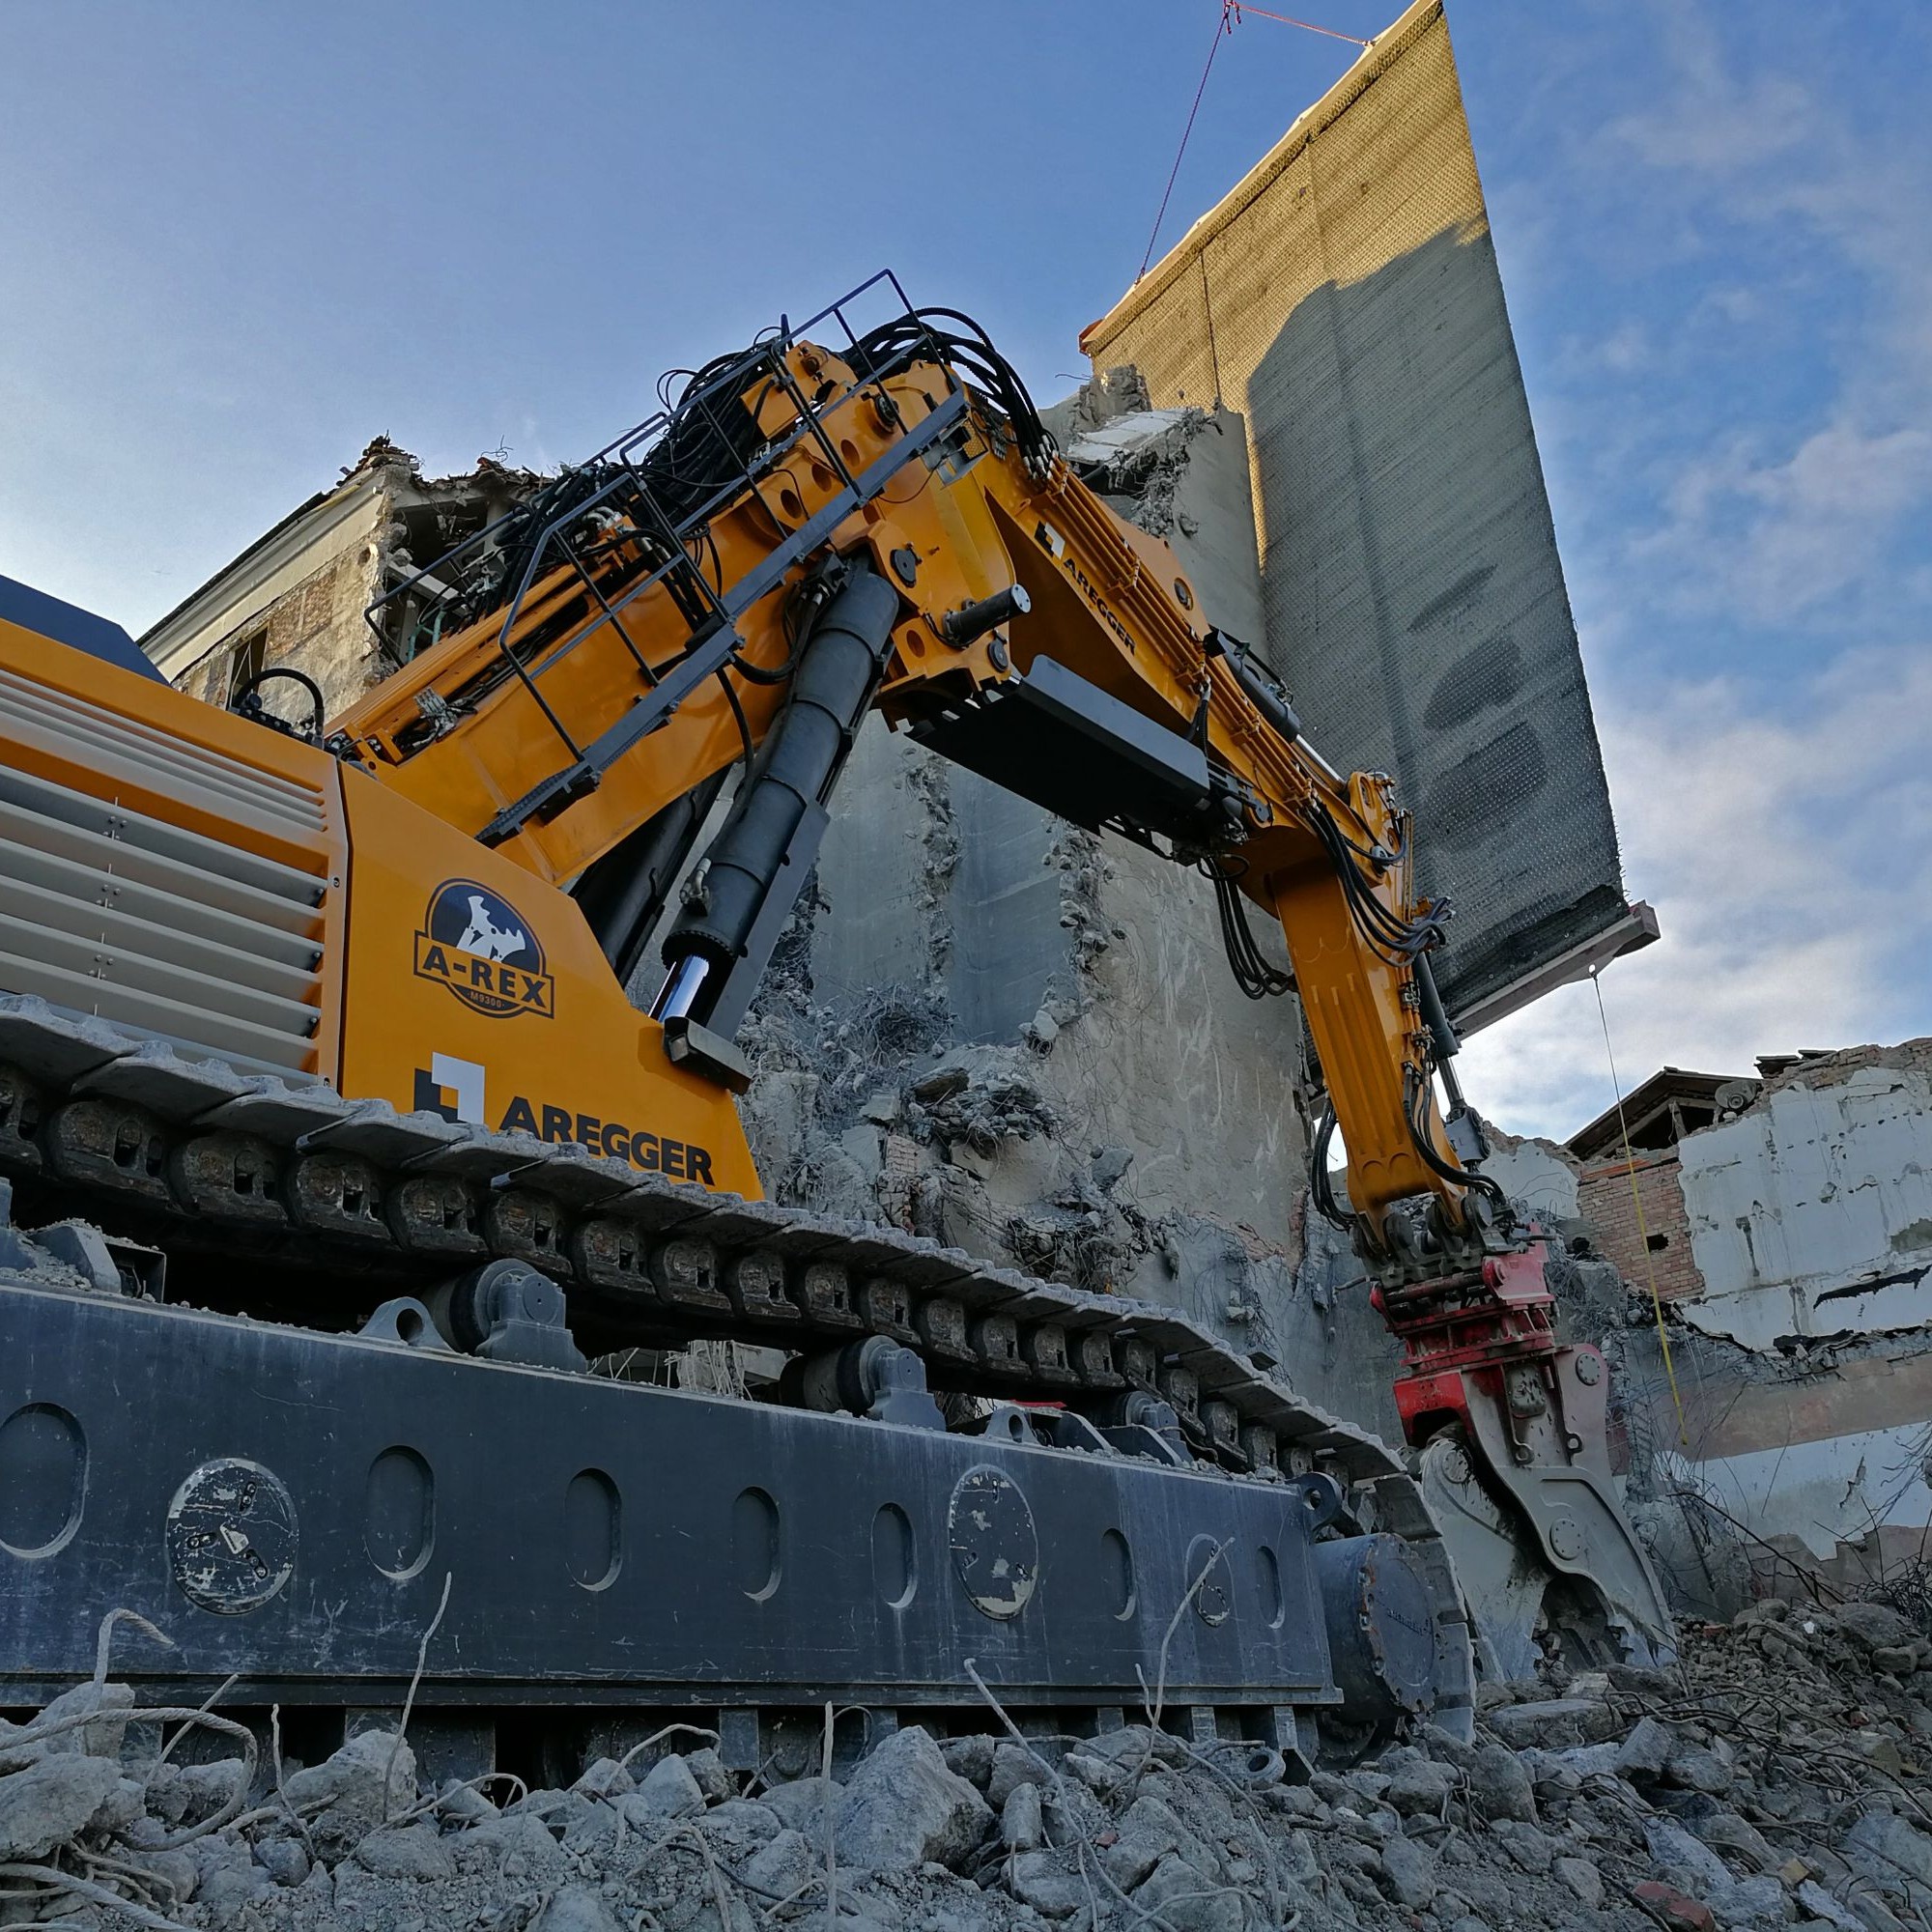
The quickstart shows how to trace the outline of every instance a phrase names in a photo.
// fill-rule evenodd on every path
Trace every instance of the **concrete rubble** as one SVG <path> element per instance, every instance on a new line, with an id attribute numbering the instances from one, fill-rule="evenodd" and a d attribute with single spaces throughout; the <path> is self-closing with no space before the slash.
<path id="1" fill-rule="evenodd" d="M 395 1932 L 471 1926 L 494 1932 L 750 1932 L 783 1925 L 922 1932 L 1151 1926 L 1158 1932 L 1906 1932 L 1932 1905 L 1932 1616 L 1856 1600 L 1832 1612 L 1770 1599 L 1724 1625 L 1688 1629 L 1681 1662 L 1664 1671 L 1624 1667 L 1489 1689 L 1472 1744 L 1425 1726 L 1350 1769 L 1308 1771 L 1253 1743 L 1198 1744 L 1139 1724 L 1095 1737 L 1019 1736 L 989 1710 L 985 1734 L 936 1738 L 916 1724 L 889 1732 L 839 1776 L 776 1783 L 734 1772 L 684 1731 L 590 1763 L 567 1788 L 530 1790 L 509 1773 L 427 1781 L 405 1735 L 374 1726 L 315 1766 L 298 1766 L 215 1713 L 163 1725 L 116 1684 L 80 1686 L 27 1725 L 0 1727 L 0 1923 L 208 1928 L 208 1932 Z"/>

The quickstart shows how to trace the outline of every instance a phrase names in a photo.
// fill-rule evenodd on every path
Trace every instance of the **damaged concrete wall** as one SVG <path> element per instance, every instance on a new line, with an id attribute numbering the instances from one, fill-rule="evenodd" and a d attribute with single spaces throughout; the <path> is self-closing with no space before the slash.
<path id="1" fill-rule="evenodd" d="M 1902 1563 L 1918 1564 L 1932 1513 L 1932 1039 L 1806 1058 L 1774 1075 L 1737 1117 L 1685 1135 L 1672 1150 L 1638 1156 L 1653 1240 L 1666 1235 L 1672 1246 L 1652 1255 L 1666 1300 L 1672 1360 L 1667 1372 L 1652 1322 L 1645 1267 L 1622 1268 L 1637 1294 L 1620 1347 L 1623 1381 L 1653 1492 L 1678 1499 L 1665 1540 L 1672 1567 L 1703 1579 L 1716 1608 L 1736 1608 L 1737 1595 L 1783 1565 L 1822 1571 L 1841 1587 L 1866 1587 Z M 1629 1210 L 1629 1181 L 1620 1162 L 1603 1170 L 1604 1200 Z M 1584 1212 L 1598 1214 L 1586 1177 Z"/>
<path id="2" fill-rule="evenodd" d="M 1295 1099 L 1300 1026 L 1292 1004 L 1257 1008 L 1239 997 L 1221 958 L 1207 884 L 1132 849 L 1102 842 L 870 725 L 849 769 L 810 903 L 802 910 L 747 1034 L 767 1071 L 748 1104 L 768 1144 L 757 1149 L 767 1179 L 795 1197 L 904 1219 L 951 1241 L 1087 1286 L 1175 1298 L 1185 1276 L 1198 1312 L 1224 1319 L 1230 1302 L 1253 1299 L 1252 1281 L 1292 1260 L 1305 1137 Z"/>
<path id="3" fill-rule="evenodd" d="M 149 633 L 141 642 L 166 677 L 190 695 L 225 706 L 242 674 L 273 664 L 299 669 L 318 680 L 331 712 L 353 701 L 374 679 L 369 668 L 375 643 L 362 622 L 362 613 L 376 593 L 384 531 L 389 520 L 385 496 L 374 474 L 362 473 L 308 508 L 300 526 L 271 535 Z"/>
<path id="4" fill-rule="evenodd" d="M 891 1218 L 974 1251 L 1077 1283 L 1182 1305 L 1237 1345 L 1288 1362 L 1310 1396 L 1358 1415 L 1386 1398 L 1386 1338 L 1359 1294 L 1351 1311 L 1297 1276 L 1307 1126 L 1299 1105 L 1302 1026 L 1293 998 L 1252 1003 L 1241 996 L 1223 958 L 1208 883 L 1122 840 L 1102 840 L 925 753 L 874 722 L 861 735 L 814 876 L 744 1037 L 761 1070 L 745 1111 L 761 1169 L 778 1197 Z M 1209 617 L 1237 633 L 1261 609 L 1242 424 L 1230 412 L 1151 411 L 1128 374 L 1097 382 L 1047 415 L 1073 464 L 1119 510 L 1174 544 Z M 1366 1373 L 1357 1326 L 1381 1346 Z M 1285 958 L 1277 935 L 1262 934 L 1272 958 Z"/>
<path id="5" fill-rule="evenodd" d="M 1920 1329 L 1932 1310 L 1932 1039 L 1844 1062 L 1844 1056 L 1804 1062 L 1739 1119 L 1687 1137 L 1680 1147 L 1681 1181 L 1703 1294 L 1685 1314 L 1697 1327 L 1761 1349 L 1850 1331 L 1868 1334 Z"/>
<path id="6" fill-rule="evenodd" d="M 1082 338 L 1096 366 L 1136 364 L 1156 406 L 1231 406 L 1249 420 L 1269 656 L 1293 689 L 1312 734 L 1334 763 L 1396 773 L 1418 816 L 1421 885 L 1462 905 L 1438 977 L 1454 1009 L 1468 1009 L 1630 920 L 1590 705 L 1442 10 L 1436 0 L 1418 0 L 1166 258 Z"/>
<path id="7" fill-rule="evenodd" d="M 1555 1229 L 1579 1220 L 1582 1210 L 1579 1196 L 1580 1178 L 1577 1164 L 1561 1148 L 1545 1139 L 1514 1137 L 1485 1121 L 1484 1129 L 1491 1151 L 1481 1170 L 1500 1185 L 1507 1196 L 1529 1211 L 1544 1226 Z"/>
<path id="8" fill-rule="evenodd" d="M 1246 641 L 1259 642 L 1266 633 L 1251 484 L 1252 460 L 1244 419 L 1224 406 L 1153 408 L 1142 373 L 1128 365 L 1101 370 L 1071 397 L 1040 412 L 1070 466 L 1119 515 L 1170 544 L 1203 598 L 1203 609 L 1216 626 Z"/>
<path id="9" fill-rule="evenodd" d="M 1730 1615 L 1754 1594 L 1789 1592 L 1799 1577 L 1821 1577 L 1835 1588 L 1861 1591 L 1922 1564 L 1932 1507 L 1926 1463 L 1932 1449 L 1932 1352 L 1924 1336 L 1847 1339 L 1785 1354 L 1761 1354 L 1670 1322 L 1671 1374 L 1666 1376 L 1647 1305 L 1638 1302 L 1620 1345 L 1619 1376 L 1633 1440 L 1632 1482 L 1674 1600 L 1694 1613 Z M 1673 1377 L 1684 1410 L 1681 1430 L 1669 1383 Z"/>

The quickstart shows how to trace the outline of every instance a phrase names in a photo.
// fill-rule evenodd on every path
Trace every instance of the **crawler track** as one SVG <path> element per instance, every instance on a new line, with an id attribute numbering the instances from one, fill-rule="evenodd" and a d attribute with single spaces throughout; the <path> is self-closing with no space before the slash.
<path id="1" fill-rule="evenodd" d="M 1471 1703 L 1470 1637 L 1442 1541 L 1415 1484 L 1382 1442 L 1305 1404 L 1289 1387 L 1171 1310 L 1030 1278 L 896 1231 L 711 1193 L 567 1147 L 498 1133 L 198 1061 L 26 998 L 0 995 L 0 1173 L 13 1180 L 21 1227 L 70 1214 L 167 1253 L 166 1304 L 119 1306 L 99 1296 L 61 1349 L 99 1348 L 103 1319 L 184 1347 L 184 1364 L 213 1359 L 243 1326 L 188 1305 L 273 1321 L 289 1342 L 321 1350 L 310 1373 L 325 1378 L 369 1342 L 349 1339 L 381 1301 L 419 1294 L 495 1256 L 527 1262 L 563 1286 L 572 1332 L 589 1354 L 717 1335 L 809 1352 L 879 1334 L 917 1351 L 934 1387 L 1103 1419 L 1130 1389 L 1171 1404 L 1188 1453 L 1168 1467 L 1038 1411 L 1001 1424 L 1026 1451 L 1132 1473 L 1133 1482 L 1277 1501 L 1314 1477 L 1332 1476 L 1342 1502 L 1327 1537 L 1378 1532 L 1401 1539 L 1427 1583 L 1435 1646 L 1434 1710 L 1453 1723 Z M 650 1413 L 696 1417 L 691 1399 L 451 1356 L 434 1370 L 469 1403 L 542 1381 L 559 1417 L 584 1403 L 657 1403 Z M 728 1407 L 811 1432 L 812 1454 L 831 1457 L 919 1435 L 858 1417 L 810 1415 L 762 1404 Z M 586 1679 L 564 1642 L 554 1673 L 533 1654 L 499 1690 L 514 1704 L 545 1678 L 554 1701 Z M 1120 1659 L 1091 1687 L 1073 1658 L 1050 1699 L 1105 1708 L 1120 1701 Z M 652 1701 L 720 1701 L 718 1682 L 698 1669 L 682 1682 L 660 1662 L 650 1672 Z M 43 1294 L 5 1304 L 50 1337 L 71 1321 Z M 878 1660 L 849 1676 L 880 1698 L 893 1671 Z M 923 1662 L 925 1702 L 938 1696 L 952 1660 Z M 0 1411 L 35 1393 L 0 1382 Z M 1333 1688 L 1279 1700 L 1336 1704 Z M 1269 1701 L 1265 1686 L 1246 1686 L 1234 1702 Z M 395 1671 L 371 1662 L 371 1694 Z M 516 1456 L 505 1448 L 502 1480 L 516 1481 Z"/>

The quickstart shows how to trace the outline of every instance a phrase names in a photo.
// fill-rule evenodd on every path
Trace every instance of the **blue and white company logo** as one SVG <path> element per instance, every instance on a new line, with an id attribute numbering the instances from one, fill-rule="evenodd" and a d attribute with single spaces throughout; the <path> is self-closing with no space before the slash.
<path id="1" fill-rule="evenodd" d="M 414 973 L 419 977 L 439 980 L 464 1005 L 488 1017 L 508 1017 L 523 1013 L 554 1016 L 554 984 L 546 968 L 544 950 L 526 921 L 501 895 L 472 880 L 455 879 L 442 883 L 431 896 L 421 930 L 414 935 Z"/>

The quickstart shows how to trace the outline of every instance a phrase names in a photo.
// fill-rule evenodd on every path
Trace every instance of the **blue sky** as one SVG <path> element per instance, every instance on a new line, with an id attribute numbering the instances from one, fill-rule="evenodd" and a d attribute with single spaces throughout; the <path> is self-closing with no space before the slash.
<path id="1" fill-rule="evenodd" d="M 142 628 L 384 432 L 442 470 L 497 449 L 532 466 L 577 458 L 647 412 L 656 372 L 738 344 L 783 309 L 797 316 L 889 264 L 916 298 L 976 312 L 1046 397 L 1080 371 L 1074 338 L 1132 279 L 1211 32 L 1217 4 L 733 5 L 106 6 L 71 1 L 0 16 L 0 568 Z M 1747 1068 L 1752 1053 L 1932 1032 L 1932 9 L 1809 0 L 1450 0 L 1450 20 L 1624 837 L 1629 889 L 1658 904 L 1667 938 L 1605 980 L 1621 1065 Z M 1219 56 L 1162 238 L 1172 242 L 1349 63 L 1350 48 L 1250 17 Z M 1608 1100 L 1593 1000 L 1577 988 L 1470 1044 L 1471 1092 L 1510 1127 L 1566 1134 Z M 1387 23 L 1388 0 L 1305 0 L 1317 20 L 1364 35 Z"/>

